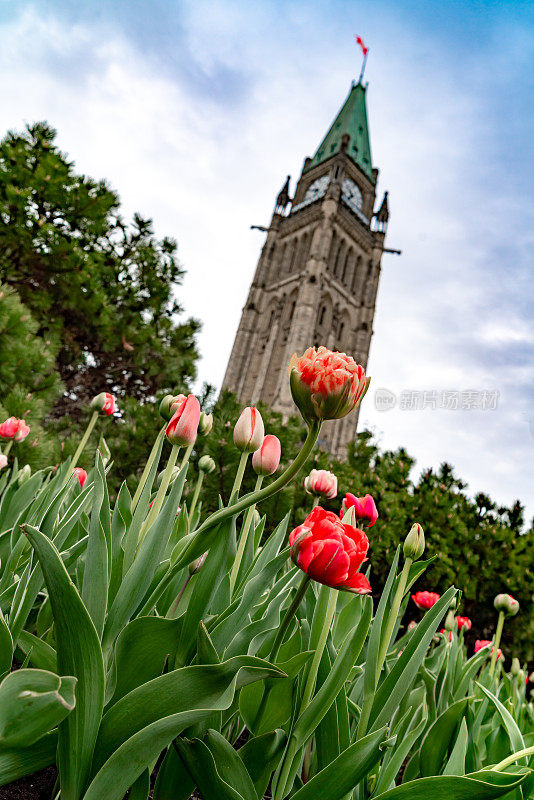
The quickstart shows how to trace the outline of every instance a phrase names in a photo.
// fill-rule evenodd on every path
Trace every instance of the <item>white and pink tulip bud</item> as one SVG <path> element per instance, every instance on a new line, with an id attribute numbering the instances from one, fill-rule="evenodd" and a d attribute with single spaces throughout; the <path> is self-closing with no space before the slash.
<path id="1" fill-rule="evenodd" d="M 254 407 L 246 407 L 242 412 L 234 428 L 233 435 L 234 445 L 242 452 L 252 453 L 260 448 L 263 442 L 264 436 L 264 424 L 260 412 Z"/>
<path id="2" fill-rule="evenodd" d="M 110 416 L 117 410 L 117 406 L 115 398 L 111 393 L 106 392 L 102 392 L 94 397 L 90 405 L 94 410 L 104 415 Z"/>
<path id="3" fill-rule="evenodd" d="M 206 454 L 200 457 L 198 464 L 199 471 L 206 474 L 210 474 L 216 469 L 216 465 L 214 459 Z"/>
<path id="4" fill-rule="evenodd" d="M 0 439 L 5 440 L 13 440 L 19 428 L 20 422 L 17 418 L 12 416 L 0 424 Z"/>
<path id="5" fill-rule="evenodd" d="M 0 469 L 2 469 L 6 467 L 8 463 L 8 459 L 7 456 L 1 453 L 0 454 Z"/>
<path id="6" fill-rule="evenodd" d="M 308 494 L 327 499 L 332 499 L 336 497 L 338 489 L 337 484 L 337 478 L 333 473 L 326 470 L 319 470 L 313 469 L 310 473 L 304 480 L 304 486 L 305 490 Z"/>
<path id="7" fill-rule="evenodd" d="M 519 602 L 509 594 L 503 594 L 505 593 L 496 595 L 494 602 L 494 606 L 497 611 L 502 612 L 507 616 L 515 616 L 519 610 Z"/>
<path id="8" fill-rule="evenodd" d="M 199 434 L 202 436 L 207 436 L 211 432 L 213 425 L 213 414 L 202 411 L 200 416 L 199 427 Z"/>
<path id="9" fill-rule="evenodd" d="M 19 443 L 23 441 L 27 437 L 30 432 L 30 427 L 23 420 L 19 420 L 18 430 L 16 432 L 14 436 L 14 441 Z"/>
<path id="10" fill-rule="evenodd" d="M 170 421 L 177 408 L 186 398 L 184 394 L 175 395 L 168 394 L 161 400 L 159 407 L 159 412 L 162 418 L 166 421 Z"/>
<path id="11" fill-rule="evenodd" d="M 195 443 L 197 435 L 198 427 L 200 416 L 200 405 L 198 399 L 193 395 L 189 395 L 180 400 L 166 429 L 166 438 L 171 444 L 181 446 L 188 446 Z"/>
<path id="12" fill-rule="evenodd" d="M 264 476 L 272 475 L 278 468 L 281 457 L 281 445 L 279 439 L 273 435 L 266 435 L 260 448 L 253 453 L 252 460 L 252 465 L 256 474 Z"/>
<path id="13" fill-rule="evenodd" d="M 74 476 L 78 479 L 79 484 L 82 489 L 87 479 L 87 472 L 82 468 L 76 467 L 73 471 Z"/>

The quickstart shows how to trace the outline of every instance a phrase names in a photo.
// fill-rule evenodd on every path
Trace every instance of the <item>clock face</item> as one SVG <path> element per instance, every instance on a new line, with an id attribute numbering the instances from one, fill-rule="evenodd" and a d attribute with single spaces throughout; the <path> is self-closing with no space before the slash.
<path id="1" fill-rule="evenodd" d="M 325 194 L 329 181 L 329 176 L 325 175 L 315 180 L 308 188 L 305 195 L 304 199 L 304 203 L 312 202 L 317 199 L 321 197 Z"/>
<path id="2" fill-rule="evenodd" d="M 350 207 L 354 207 L 360 211 L 362 210 L 363 204 L 363 199 L 362 194 L 358 186 L 350 178 L 346 178 L 343 182 L 342 187 L 342 197 Z"/>

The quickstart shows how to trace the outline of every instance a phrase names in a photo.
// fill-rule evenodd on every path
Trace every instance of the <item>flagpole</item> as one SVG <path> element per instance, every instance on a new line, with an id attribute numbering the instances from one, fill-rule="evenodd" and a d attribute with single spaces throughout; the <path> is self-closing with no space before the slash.
<path id="1" fill-rule="evenodd" d="M 365 54 L 363 58 L 362 66 L 359 78 L 358 83 L 361 84 L 364 76 L 369 50 L 369 48 L 367 48 Z"/>

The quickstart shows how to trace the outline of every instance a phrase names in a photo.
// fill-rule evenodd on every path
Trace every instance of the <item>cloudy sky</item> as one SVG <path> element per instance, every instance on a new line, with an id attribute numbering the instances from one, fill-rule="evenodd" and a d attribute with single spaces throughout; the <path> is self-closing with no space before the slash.
<path id="1" fill-rule="evenodd" d="M 155 219 L 157 233 L 175 236 L 187 275 L 180 295 L 187 313 L 203 320 L 199 378 L 220 385 L 263 236 L 249 226 L 269 223 L 275 195 L 288 172 L 297 179 L 305 156 L 312 155 L 359 72 L 360 60 L 352 35 L 359 32 L 371 49 L 366 76 L 374 164 L 380 168 L 379 191 L 390 190 L 389 246 L 402 249 L 402 257 L 384 256 L 369 368 L 374 388 L 394 394 L 395 407 L 379 411 L 374 390 L 366 397 L 361 422 L 374 428 L 383 447 L 405 446 L 417 459 L 417 470 L 449 460 L 474 491 L 487 491 L 504 504 L 520 498 L 534 514 L 534 312 L 534 8 L 531 2 L 452 1 L 288 2 L 133 0 L 71 2 L 67 0 L 0 0 L 0 131 L 19 128 L 26 122 L 45 118 L 58 129 L 58 142 L 85 174 L 106 178 L 120 194 L 126 214 L 136 210 Z M 444 391 L 464 405 L 492 405 L 498 392 L 497 408 L 439 408 Z"/>

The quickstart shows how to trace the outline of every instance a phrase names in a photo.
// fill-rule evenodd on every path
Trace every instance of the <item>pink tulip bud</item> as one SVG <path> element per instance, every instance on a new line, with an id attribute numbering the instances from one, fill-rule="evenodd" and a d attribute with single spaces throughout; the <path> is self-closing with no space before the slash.
<path id="1" fill-rule="evenodd" d="M 112 415 L 117 409 L 116 401 L 114 396 L 107 392 L 102 392 L 92 399 L 90 406 L 96 411 L 108 416 Z"/>
<path id="2" fill-rule="evenodd" d="M 470 618 L 462 616 L 456 616 L 455 619 L 459 631 L 463 628 L 467 631 L 471 630 L 472 624 Z"/>
<path id="3" fill-rule="evenodd" d="M 19 420 L 19 426 L 17 431 L 14 436 L 14 440 L 17 442 L 22 442 L 28 435 L 30 431 L 30 426 L 27 425 L 23 420 Z"/>
<path id="4" fill-rule="evenodd" d="M 361 526 L 370 527 L 377 521 L 378 514 L 374 500 L 369 494 L 359 498 L 351 493 L 347 493 L 342 503 L 342 507 L 340 511 L 340 517 L 341 519 L 350 507 L 354 508 L 356 519 Z"/>
<path id="5" fill-rule="evenodd" d="M 337 478 L 333 473 L 326 470 L 317 470 L 313 469 L 310 473 L 304 480 L 304 485 L 305 491 L 309 494 L 327 499 L 332 499 L 336 497 L 337 493 Z"/>
<path id="6" fill-rule="evenodd" d="M 271 475 L 276 471 L 279 465 L 281 456 L 281 445 L 279 439 L 273 435 L 266 435 L 260 448 L 253 453 L 252 460 L 252 465 L 256 474 L 264 476 Z"/>
<path id="7" fill-rule="evenodd" d="M 166 438 L 171 444 L 181 446 L 187 446 L 193 444 L 196 440 L 200 415 L 200 405 L 198 399 L 193 395 L 189 395 L 178 403 L 176 409 L 166 429 Z"/>
<path id="8" fill-rule="evenodd" d="M 19 428 L 20 422 L 17 418 L 12 416 L 4 422 L 0 424 L 0 439 L 6 440 L 13 439 Z"/>
<path id="9" fill-rule="evenodd" d="M 0 469 L 2 469 L 6 467 L 8 462 L 8 459 L 6 455 L 0 453 Z"/>
<path id="10" fill-rule="evenodd" d="M 87 479 L 87 472 L 82 468 L 77 467 L 73 469 L 73 473 L 78 479 L 81 489 L 84 485 Z"/>
<path id="11" fill-rule="evenodd" d="M 242 412 L 234 428 L 233 435 L 234 443 L 240 451 L 252 453 L 260 448 L 263 442 L 264 436 L 264 424 L 260 412 L 254 407 L 246 407 Z"/>

